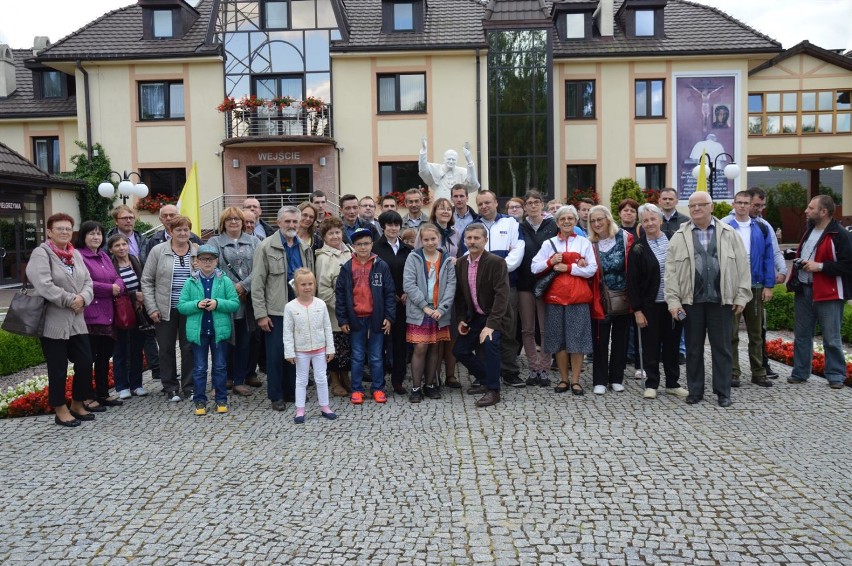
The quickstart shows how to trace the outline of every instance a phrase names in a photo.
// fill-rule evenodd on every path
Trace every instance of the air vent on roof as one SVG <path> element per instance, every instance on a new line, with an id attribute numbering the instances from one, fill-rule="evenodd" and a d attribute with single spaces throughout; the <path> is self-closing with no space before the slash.
<path id="1" fill-rule="evenodd" d="M 16 80 L 14 58 L 13 52 L 7 44 L 0 44 L 0 98 L 8 97 L 16 90 Z"/>

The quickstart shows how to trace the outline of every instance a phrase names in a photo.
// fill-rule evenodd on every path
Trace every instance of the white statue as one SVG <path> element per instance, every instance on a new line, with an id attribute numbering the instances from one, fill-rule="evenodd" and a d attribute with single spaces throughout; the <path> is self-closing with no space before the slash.
<path id="1" fill-rule="evenodd" d="M 467 169 L 456 166 L 458 154 L 455 150 L 447 150 L 444 154 L 444 164 L 428 163 L 426 159 L 427 149 L 427 142 L 425 136 L 422 140 L 419 162 L 419 174 L 421 178 L 430 188 L 433 194 L 433 201 L 438 198 L 444 198 L 451 199 L 451 188 L 459 183 L 465 185 L 468 193 L 476 191 L 480 188 L 468 141 L 464 145 L 463 150 L 467 165 Z"/>

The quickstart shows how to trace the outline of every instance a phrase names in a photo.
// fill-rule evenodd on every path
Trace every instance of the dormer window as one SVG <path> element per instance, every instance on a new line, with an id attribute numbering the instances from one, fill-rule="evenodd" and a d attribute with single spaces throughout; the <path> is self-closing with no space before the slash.
<path id="1" fill-rule="evenodd" d="M 638 37 L 651 37 L 655 35 L 655 28 L 654 23 L 655 17 L 654 10 L 635 10 L 635 35 Z"/>
<path id="2" fill-rule="evenodd" d="M 42 71 L 33 71 L 34 85 L 36 98 L 47 99 L 63 99 L 74 94 L 73 81 L 69 81 L 67 75 L 59 71 L 51 70 L 46 70 Z"/>
<path id="3" fill-rule="evenodd" d="M 152 10 L 152 34 L 154 38 L 170 38 L 174 37 L 174 26 L 173 24 L 174 14 L 172 10 Z"/>
<path id="4" fill-rule="evenodd" d="M 565 39 L 584 39 L 586 36 L 585 14 L 581 13 L 570 13 L 565 15 Z"/>
<path id="5" fill-rule="evenodd" d="M 664 16 L 667 0 L 625 0 L 616 14 L 616 19 L 620 21 L 625 28 L 626 36 L 632 38 L 664 38 Z"/>
<path id="6" fill-rule="evenodd" d="M 383 29 L 384 33 L 405 32 L 423 32 L 423 0 L 383 0 L 382 5 Z"/>

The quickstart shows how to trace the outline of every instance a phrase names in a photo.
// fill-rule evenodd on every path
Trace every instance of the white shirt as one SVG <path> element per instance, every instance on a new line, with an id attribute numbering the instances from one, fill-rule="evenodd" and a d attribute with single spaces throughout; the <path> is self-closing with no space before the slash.
<path id="1" fill-rule="evenodd" d="M 750 218 L 746 221 L 741 221 L 735 217 L 737 224 L 736 230 L 741 238 L 743 242 L 747 256 L 751 257 L 750 256 L 751 235 L 752 225 L 752 221 Z"/>

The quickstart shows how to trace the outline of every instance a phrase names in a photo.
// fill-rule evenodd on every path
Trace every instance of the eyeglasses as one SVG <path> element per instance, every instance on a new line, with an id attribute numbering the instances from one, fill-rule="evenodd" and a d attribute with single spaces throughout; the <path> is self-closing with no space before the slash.
<path id="1" fill-rule="evenodd" d="M 209 256 L 205 256 L 196 258 L 200 261 L 217 261 L 218 259 L 217 257 Z M 183 259 L 181 256 L 181 261 L 183 261 Z"/>
<path id="2" fill-rule="evenodd" d="M 756 209 L 761 210 L 765 208 L 767 206 L 764 204 L 751 204 L 752 207 Z"/>
<path id="3" fill-rule="evenodd" d="M 241 220 L 240 218 L 236 217 L 229 217 L 225 219 L 228 222 L 240 222 Z"/>
<path id="4" fill-rule="evenodd" d="M 72 227 L 54 227 L 50 229 L 50 230 L 54 232 L 58 232 L 62 233 L 65 232 L 69 233 L 74 231 Z"/>
<path id="5" fill-rule="evenodd" d="M 589 219 L 589 223 L 594 224 L 606 222 L 608 220 L 605 218 L 597 218 L 595 219 Z"/>
<path id="6" fill-rule="evenodd" d="M 135 217 L 133 216 L 125 216 L 117 218 L 117 220 L 129 221 L 130 220 L 135 220 Z"/>
<path id="7" fill-rule="evenodd" d="M 530 199 L 532 200 L 527 200 L 525 204 L 529 206 L 538 206 L 542 205 L 542 201 L 540 200 L 534 200 Z"/>
<path id="8" fill-rule="evenodd" d="M 372 241 L 359 241 L 355 243 L 354 242 L 353 246 L 358 247 L 363 247 L 372 246 Z"/>
<path id="9" fill-rule="evenodd" d="M 688 207 L 689 209 L 702 208 L 709 206 L 710 206 L 711 203 L 696 203 L 692 204 L 689 204 Z"/>

